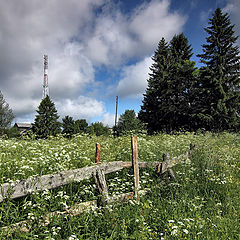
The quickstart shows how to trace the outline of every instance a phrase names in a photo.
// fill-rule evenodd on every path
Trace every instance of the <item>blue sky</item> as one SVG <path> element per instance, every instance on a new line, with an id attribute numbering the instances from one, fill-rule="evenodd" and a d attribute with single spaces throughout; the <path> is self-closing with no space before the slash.
<path id="1" fill-rule="evenodd" d="M 192 58 L 199 67 L 199 60 L 195 55 L 201 52 L 201 45 L 205 43 L 206 35 L 203 28 L 208 26 L 208 20 L 218 6 L 229 13 L 237 35 L 240 35 L 240 19 L 239 15 L 240 5 L 240 0 L 116 0 L 48 0 L 43 4 L 41 0 L 30 1 L 26 0 L 14 0 L 8 1 L 0 0 L 0 48 L 1 52 L 0 61 L 0 89 L 16 116 L 15 122 L 29 122 L 34 121 L 35 111 L 42 98 L 43 66 L 43 54 L 49 54 L 49 79 L 50 97 L 54 102 L 61 118 L 67 115 L 72 116 L 76 119 L 85 119 L 89 122 L 100 121 L 110 126 L 114 124 L 115 105 L 116 95 L 119 95 L 119 116 L 127 109 L 134 109 L 137 113 L 140 109 L 143 94 L 146 88 L 149 69 L 152 63 L 151 58 L 159 41 L 163 36 L 168 42 L 176 34 L 183 32 L 188 38 L 193 48 L 194 55 Z"/>

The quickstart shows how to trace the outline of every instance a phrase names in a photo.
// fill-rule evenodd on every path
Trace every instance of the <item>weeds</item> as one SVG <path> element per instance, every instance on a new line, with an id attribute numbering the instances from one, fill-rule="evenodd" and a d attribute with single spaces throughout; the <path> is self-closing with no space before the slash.
<path id="1" fill-rule="evenodd" d="M 65 216 L 52 216 L 47 227 L 39 224 L 43 216 L 50 212 L 68 209 L 76 203 L 97 199 L 97 193 L 93 180 L 88 180 L 77 183 L 73 183 L 50 191 L 36 192 L 26 197 L 14 200 L 5 200 L 0 205 L 0 223 L 1 227 L 25 220 L 31 220 L 28 224 L 29 232 L 17 231 L 7 233 L 1 229 L 0 234 L 0 239 L 108 239 L 225 239 L 240 239 L 239 211 L 240 179 L 240 135 L 225 133 L 218 135 L 213 135 L 209 133 L 196 135 L 189 133 L 177 135 L 169 135 L 161 134 L 151 137 L 142 135 L 138 137 L 139 161 L 160 161 L 163 153 L 169 152 L 172 157 L 178 156 L 186 151 L 192 142 L 198 147 L 193 152 L 190 159 L 184 158 L 174 169 L 177 179 L 176 183 L 167 177 L 161 178 L 156 174 L 155 169 L 140 169 L 141 189 L 150 189 L 137 205 L 134 199 L 126 203 L 116 203 L 102 207 L 96 208 L 75 217 Z M 10 140 L 0 140 L 0 154 L 1 160 L 0 176 L 2 182 L 8 182 L 26 178 L 33 175 L 41 175 L 86 166 L 94 163 L 95 143 L 100 141 L 102 150 L 101 161 L 127 161 L 131 160 L 130 137 L 113 138 L 84 136 L 78 135 L 70 141 L 60 137 L 44 141 Z M 133 181 L 131 168 L 107 175 L 108 190 L 110 195 L 125 193 L 133 190 Z"/>

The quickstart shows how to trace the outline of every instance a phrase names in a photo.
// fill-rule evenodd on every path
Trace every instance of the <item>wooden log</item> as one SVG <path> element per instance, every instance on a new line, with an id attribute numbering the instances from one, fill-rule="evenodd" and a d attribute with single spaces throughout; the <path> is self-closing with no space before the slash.
<path id="1" fill-rule="evenodd" d="M 139 193 L 138 195 L 139 187 L 139 174 L 138 157 L 138 151 L 137 142 L 137 138 L 136 136 L 132 136 L 131 140 L 132 150 L 132 162 L 134 177 L 134 189 L 136 200 L 139 201 Z"/>
<path id="2" fill-rule="evenodd" d="M 5 183 L 0 186 L 0 202 L 2 202 L 4 198 L 8 198 L 12 199 L 25 196 L 30 193 L 37 191 L 41 191 L 45 189 L 52 189 L 68 184 L 72 182 L 76 182 L 91 178 L 93 173 L 99 168 L 104 170 L 104 172 L 109 173 L 117 171 L 123 169 L 122 162 L 108 162 L 110 163 L 105 163 L 101 165 L 97 165 L 73 170 L 65 171 L 55 174 L 50 174 L 41 176 L 37 176 L 31 177 L 25 180 L 22 180 L 11 183 Z"/>
<path id="3" fill-rule="evenodd" d="M 109 197 L 108 196 L 108 191 L 106 182 L 105 175 L 104 171 L 101 169 L 97 169 L 95 173 L 93 174 L 95 181 L 96 184 L 98 188 L 98 190 L 101 195 L 101 203 L 103 206 L 107 205 Z"/>
<path id="4" fill-rule="evenodd" d="M 99 142 L 98 144 L 97 142 L 96 147 L 95 160 L 96 164 L 99 164 L 100 162 L 100 154 L 101 150 Z"/>
<path id="5" fill-rule="evenodd" d="M 76 182 L 91 178 L 96 169 L 102 169 L 106 174 L 118 171 L 124 168 L 129 168 L 133 166 L 132 162 L 113 161 L 115 162 L 109 162 L 98 165 L 60 172 L 55 174 L 50 174 L 41 176 L 37 176 L 31 177 L 27 179 L 18 181 L 11 183 L 5 183 L 0 185 L 0 203 L 6 198 L 13 199 L 25 196 L 35 191 L 41 191 L 46 189 L 50 190 L 70 183 L 72 182 Z M 148 167 L 156 167 L 159 162 L 139 162 L 139 167 L 145 168 Z"/>
<path id="6" fill-rule="evenodd" d="M 95 200 L 91 201 L 90 201 L 76 204 L 70 208 L 64 211 L 58 211 L 52 212 L 45 216 L 43 216 L 39 223 L 40 226 L 45 226 L 49 225 L 50 221 L 51 218 L 57 216 L 72 216 L 70 217 L 76 216 L 84 212 L 89 211 L 94 208 L 97 208 L 97 201 Z M 27 232 L 28 232 L 31 230 L 27 227 L 34 221 L 32 220 L 27 220 L 23 221 L 0 228 L 9 234 L 17 230 Z"/>

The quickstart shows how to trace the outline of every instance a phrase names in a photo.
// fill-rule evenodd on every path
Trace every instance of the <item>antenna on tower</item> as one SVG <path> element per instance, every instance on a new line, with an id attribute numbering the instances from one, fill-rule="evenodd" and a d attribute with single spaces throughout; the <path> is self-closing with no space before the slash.
<path id="1" fill-rule="evenodd" d="M 49 96 L 48 79 L 48 55 L 44 55 L 44 72 L 43 87 L 43 99 L 47 96 Z"/>

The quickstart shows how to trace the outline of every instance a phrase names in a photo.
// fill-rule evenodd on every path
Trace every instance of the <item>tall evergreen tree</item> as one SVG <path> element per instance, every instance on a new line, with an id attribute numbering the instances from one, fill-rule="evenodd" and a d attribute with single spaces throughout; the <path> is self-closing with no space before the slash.
<path id="1" fill-rule="evenodd" d="M 147 128 L 150 133 L 153 133 L 159 131 L 163 128 L 165 123 L 164 118 L 166 115 L 164 109 L 164 105 L 166 105 L 166 95 L 168 87 L 167 77 L 169 73 L 171 67 L 170 54 L 167 43 L 163 37 L 159 43 L 154 55 L 152 58 L 153 62 L 152 66 L 150 68 L 151 73 L 149 73 L 148 86 L 144 95 L 143 104 L 139 113 L 139 119 L 143 122 L 147 124 Z"/>
<path id="2" fill-rule="evenodd" d="M 203 44 L 203 54 L 197 55 L 201 58 L 201 62 L 205 65 L 200 69 L 201 89 L 201 97 L 202 101 L 200 103 L 198 116 L 201 120 L 204 127 L 209 130 L 218 130 L 235 129 L 239 128 L 240 92 L 239 93 L 240 75 L 240 59 L 239 48 L 236 44 L 237 36 L 234 36 L 234 25 L 231 24 L 228 14 L 223 14 L 220 8 L 217 8 L 213 16 L 209 21 L 209 26 L 205 30 L 209 36 L 206 38 L 207 44 Z"/>
<path id="3" fill-rule="evenodd" d="M 60 123 L 57 121 L 59 117 L 57 114 L 57 109 L 56 111 L 55 104 L 50 100 L 49 96 L 46 96 L 41 102 L 39 106 L 37 111 L 38 115 L 35 116 L 35 120 L 33 126 L 33 131 L 39 139 L 40 138 L 46 138 L 51 135 L 55 136 L 58 133 L 60 133 Z"/>
<path id="4" fill-rule="evenodd" d="M 148 87 L 145 94 L 144 93 L 143 105 L 139 114 L 140 121 L 147 123 L 147 127 L 150 133 L 162 130 L 168 132 L 189 127 L 189 114 L 191 114 L 190 107 L 192 85 L 195 80 L 194 76 L 195 68 L 195 63 L 190 61 L 192 54 L 192 50 L 187 39 L 182 33 L 174 36 L 169 45 L 165 42 L 164 37 L 159 43 L 158 48 L 152 58 L 154 62 L 150 69 L 151 70 L 150 77 L 148 81 Z"/>
<path id="5" fill-rule="evenodd" d="M 195 62 L 190 60 L 191 56 L 193 55 L 191 45 L 189 45 L 188 40 L 183 33 L 174 36 L 171 41 L 169 47 L 171 56 L 172 66 L 172 70 L 169 76 L 169 83 L 170 81 L 169 90 L 169 109 L 171 109 L 171 120 L 168 122 L 171 123 L 170 129 L 173 130 L 187 129 L 191 129 L 192 108 L 194 100 L 193 95 L 193 87 L 195 86 L 196 78 L 195 76 L 196 74 Z"/>
<path id="6" fill-rule="evenodd" d="M 62 119 L 62 129 L 63 127 L 62 133 L 67 135 L 66 136 L 66 137 L 71 138 L 74 133 L 75 122 L 72 117 L 66 116 Z"/>

